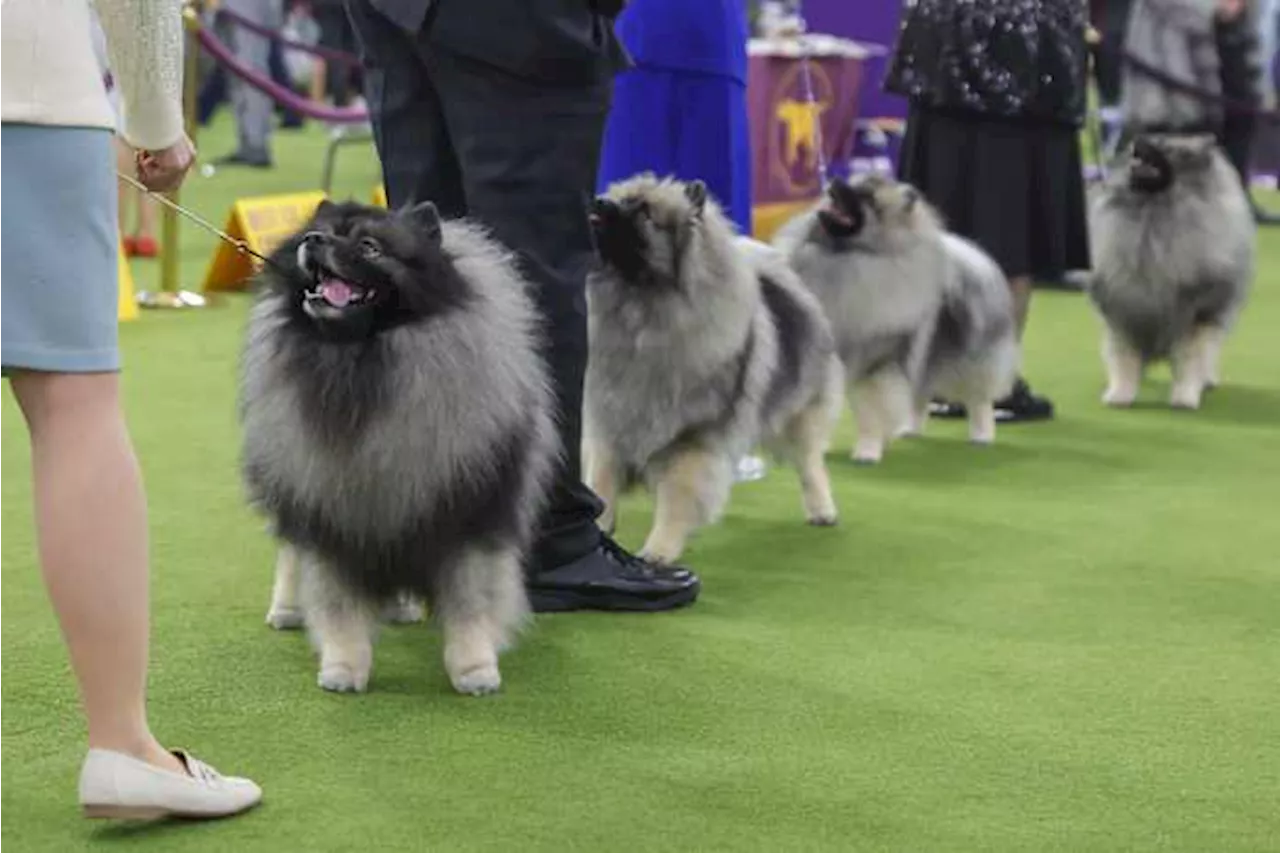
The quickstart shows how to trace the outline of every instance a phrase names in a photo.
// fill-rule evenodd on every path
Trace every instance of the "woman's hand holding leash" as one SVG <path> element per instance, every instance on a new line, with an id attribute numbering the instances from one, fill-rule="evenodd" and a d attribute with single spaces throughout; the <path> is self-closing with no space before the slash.
<path id="1" fill-rule="evenodd" d="M 196 153 L 193 142 L 184 134 L 179 140 L 166 148 L 155 151 L 139 151 L 136 158 L 138 179 L 152 192 L 168 192 L 178 188 L 195 161 Z"/>

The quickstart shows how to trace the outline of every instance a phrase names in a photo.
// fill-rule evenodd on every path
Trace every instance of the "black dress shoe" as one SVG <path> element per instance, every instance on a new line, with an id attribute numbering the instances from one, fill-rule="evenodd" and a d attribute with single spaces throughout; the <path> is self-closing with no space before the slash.
<path id="1" fill-rule="evenodd" d="M 1054 409 L 1052 402 L 1046 398 L 1034 395 L 1025 380 L 1020 378 L 1016 381 L 1013 391 L 1006 397 L 994 403 L 996 419 L 1002 423 L 1022 422 L 1053 419 Z M 930 403 L 929 409 L 931 417 L 948 418 L 967 418 L 967 410 L 963 404 L 942 400 L 935 400 Z"/>
<path id="2" fill-rule="evenodd" d="M 672 609 L 692 603 L 700 592 L 700 581 L 695 574 L 681 567 L 656 565 L 631 554 L 606 536 L 600 548 L 571 563 L 530 576 L 527 583 L 529 597 L 533 610 L 540 613 L 582 610 L 654 612 Z"/>
<path id="3" fill-rule="evenodd" d="M 1013 390 L 1009 396 L 995 402 L 994 406 L 997 421 L 1002 423 L 1011 422 L 1021 422 L 1053 419 L 1054 409 L 1052 402 L 1046 398 L 1033 394 L 1025 380 L 1019 378 L 1016 382 Z"/>

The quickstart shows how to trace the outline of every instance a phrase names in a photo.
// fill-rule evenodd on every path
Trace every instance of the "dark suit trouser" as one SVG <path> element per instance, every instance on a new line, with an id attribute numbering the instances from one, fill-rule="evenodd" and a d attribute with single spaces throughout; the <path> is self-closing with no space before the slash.
<path id="1" fill-rule="evenodd" d="M 594 188 L 601 136 L 609 104 L 611 83 L 607 75 L 583 85 L 542 85 L 469 58 L 450 54 L 396 27 L 361 0 L 349 0 L 348 8 L 365 65 L 365 88 L 390 207 L 432 200 L 446 217 L 472 216 L 491 228 L 495 237 L 517 252 L 547 322 L 547 359 L 557 395 L 564 459 L 530 569 L 535 572 L 563 565 L 599 547 L 600 533 L 595 523 L 602 503 L 581 481 L 580 458 L 582 397 L 587 353 L 585 279 L 594 251 L 586 210 Z"/>

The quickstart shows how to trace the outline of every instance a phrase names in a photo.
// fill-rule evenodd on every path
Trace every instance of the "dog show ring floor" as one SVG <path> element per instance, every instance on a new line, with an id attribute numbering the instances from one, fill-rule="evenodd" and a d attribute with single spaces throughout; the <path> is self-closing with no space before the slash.
<path id="1" fill-rule="evenodd" d="M 725 521 L 695 538 L 685 561 L 703 575 L 704 596 L 692 609 L 661 615 L 572 614 L 541 617 L 503 663 L 502 693 L 482 700 L 453 695 L 441 666 L 439 636 L 423 624 L 384 630 L 368 695 L 322 693 L 306 637 L 265 626 L 275 548 L 247 506 L 237 472 L 236 365 L 248 300 L 233 296 L 203 311 L 148 312 L 122 328 L 127 410 L 149 490 L 153 569 L 152 721 L 161 740 L 263 784 L 265 804 L 245 817 L 209 824 L 95 825 L 79 819 L 75 784 L 86 735 L 64 648 L 39 577 L 32 520 L 27 439 L 20 415 L 6 393 L 3 411 L 3 840 L 16 853 L 114 849 L 181 851 L 1092 851 L 1259 851 L 1280 849 L 1280 234 L 1280 229 L 1262 232 L 1254 293 L 1223 359 L 1224 382 L 1194 414 L 1165 408 L 1168 372 L 1156 369 L 1132 411 L 1103 408 L 1099 325 L 1080 294 L 1037 293 L 1027 339 L 1026 376 L 1058 405 L 1057 421 L 1001 428 L 994 448 L 969 447 L 962 422 L 931 421 L 925 437 L 895 444 L 879 468 L 853 466 L 847 417 L 829 461 L 842 520 L 831 530 L 805 526 L 795 476 L 783 468 L 737 487 Z M 235 198 L 316 189 L 325 134 L 316 129 L 276 135 L 276 169 L 192 175 L 181 200 L 220 224 Z M 367 200 L 378 179 L 372 152 L 344 150 L 334 194 Z M 214 241 L 183 223 L 182 286 L 198 290 Z M 651 502 L 641 494 L 624 503 L 620 539 L 637 547 L 650 520 Z M 199 139 L 204 159 L 230 151 L 234 131 L 226 115 Z M 155 287 L 156 262 L 136 262 L 139 288 Z"/>

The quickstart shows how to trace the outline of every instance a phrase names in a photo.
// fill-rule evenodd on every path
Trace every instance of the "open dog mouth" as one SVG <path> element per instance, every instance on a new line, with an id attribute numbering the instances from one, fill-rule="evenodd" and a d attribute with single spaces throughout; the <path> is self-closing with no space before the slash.
<path id="1" fill-rule="evenodd" d="M 851 229 L 855 227 L 854 219 L 833 200 L 829 199 L 820 209 L 821 214 L 829 221 L 840 226 Z"/>
<path id="2" fill-rule="evenodd" d="M 1145 180 L 1154 180 L 1159 179 L 1161 175 L 1161 168 L 1155 164 L 1143 159 L 1135 158 L 1131 165 L 1131 172 L 1135 177 Z"/>
<path id="3" fill-rule="evenodd" d="M 844 203 L 838 194 L 838 190 L 833 187 L 827 193 L 818 211 L 819 220 L 827 232 L 834 236 L 852 236 L 861 230 L 864 222 L 861 210 L 852 210 Z"/>
<path id="4" fill-rule="evenodd" d="M 375 289 L 365 287 L 337 276 L 328 270 L 317 266 L 314 270 L 314 287 L 304 293 L 304 308 L 310 316 L 327 319 L 337 316 L 347 309 L 370 302 L 376 294 Z"/>
<path id="5" fill-rule="evenodd" d="M 1172 175 L 1166 165 L 1141 156 L 1135 156 L 1129 166 L 1129 184 L 1134 190 L 1145 193 L 1155 193 L 1164 190 L 1171 182 Z"/>

